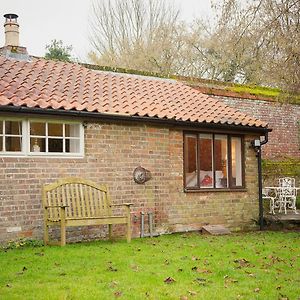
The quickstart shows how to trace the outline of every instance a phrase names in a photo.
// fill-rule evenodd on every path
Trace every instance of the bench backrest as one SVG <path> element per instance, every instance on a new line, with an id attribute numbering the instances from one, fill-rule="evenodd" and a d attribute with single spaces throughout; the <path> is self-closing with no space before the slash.
<path id="1" fill-rule="evenodd" d="M 91 181 L 78 178 L 66 178 L 52 184 L 47 185 L 43 187 L 43 203 L 44 207 L 49 207 L 49 218 L 54 220 L 59 219 L 60 211 L 60 207 L 50 207 L 53 206 L 66 206 L 66 218 L 81 218 L 92 217 L 111 216 L 111 205 L 106 186 L 102 185 L 101 186 Z"/>

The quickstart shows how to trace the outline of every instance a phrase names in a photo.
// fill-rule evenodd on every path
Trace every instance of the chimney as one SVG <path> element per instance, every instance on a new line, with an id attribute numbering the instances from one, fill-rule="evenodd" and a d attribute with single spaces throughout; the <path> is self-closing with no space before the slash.
<path id="1" fill-rule="evenodd" d="M 14 14 L 6 14 L 4 15 L 5 21 L 4 25 L 5 31 L 5 46 L 9 46 L 18 47 L 19 45 L 19 25 L 17 21 L 18 15 Z"/>
<path id="2" fill-rule="evenodd" d="M 30 58 L 27 52 L 27 51 L 26 47 L 23 47 L 19 46 L 19 25 L 17 21 L 18 15 L 11 13 L 9 13 L 4 15 L 5 21 L 4 25 L 5 31 L 5 44 L 4 46 L 0 48 L 0 55 L 4 56 L 7 58 L 11 58 L 19 60 L 23 60 L 30 61 Z"/>

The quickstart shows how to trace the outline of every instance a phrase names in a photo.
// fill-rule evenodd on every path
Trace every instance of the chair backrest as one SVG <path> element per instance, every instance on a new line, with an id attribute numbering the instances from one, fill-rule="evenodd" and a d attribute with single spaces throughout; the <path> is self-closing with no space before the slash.
<path id="1" fill-rule="evenodd" d="M 278 193 L 279 191 L 279 196 L 288 197 L 292 197 L 296 196 L 295 182 L 295 178 L 287 177 L 283 177 L 285 178 L 279 178 L 279 188 Z"/>
<path id="2" fill-rule="evenodd" d="M 43 203 L 44 207 L 51 206 L 66 206 L 66 218 L 85 218 L 92 217 L 111 216 L 111 205 L 106 186 L 102 185 L 101 186 L 91 181 L 78 178 L 66 178 L 52 184 L 47 185 L 43 187 Z M 49 207 L 49 218 L 55 220 L 60 218 L 60 207 Z"/>

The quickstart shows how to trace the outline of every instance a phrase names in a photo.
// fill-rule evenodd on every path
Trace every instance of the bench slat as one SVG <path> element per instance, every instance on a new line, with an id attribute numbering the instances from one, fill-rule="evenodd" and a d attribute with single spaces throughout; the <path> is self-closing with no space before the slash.
<path id="1" fill-rule="evenodd" d="M 91 216 L 94 216 L 95 214 L 95 206 L 94 199 L 92 193 L 92 188 L 91 186 L 87 186 L 88 192 L 88 197 L 91 204 L 90 209 L 91 207 Z"/>
<path id="2" fill-rule="evenodd" d="M 74 183 L 76 184 L 72 184 L 72 186 L 74 191 L 74 195 L 73 202 L 76 203 L 77 209 L 77 213 L 76 215 L 80 217 L 82 216 L 81 205 L 80 199 L 79 196 L 79 191 L 78 184 Z"/>
<path id="3" fill-rule="evenodd" d="M 66 205 L 68 206 L 67 213 L 68 211 L 67 216 L 67 217 L 71 217 L 74 216 L 74 208 L 75 207 L 71 206 L 70 195 L 70 188 L 68 184 L 67 184 L 64 186 L 61 187 L 65 190 L 64 191 L 66 199 Z"/>
<path id="4" fill-rule="evenodd" d="M 90 207 L 90 200 L 88 196 L 87 190 L 87 186 L 86 185 L 82 185 L 83 191 L 83 197 L 86 204 L 86 217 L 90 217 L 91 216 Z"/>

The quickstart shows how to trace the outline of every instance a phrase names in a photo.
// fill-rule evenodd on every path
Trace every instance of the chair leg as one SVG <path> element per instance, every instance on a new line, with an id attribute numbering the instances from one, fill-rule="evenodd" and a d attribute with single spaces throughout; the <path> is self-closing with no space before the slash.
<path id="1" fill-rule="evenodd" d="M 275 213 L 275 208 L 274 210 L 275 204 L 274 198 L 271 198 L 270 201 L 270 213 L 274 215 Z"/>
<path id="2" fill-rule="evenodd" d="M 109 233 L 108 231 L 109 235 L 109 240 L 112 240 L 112 224 L 108 224 L 108 229 Z"/>

